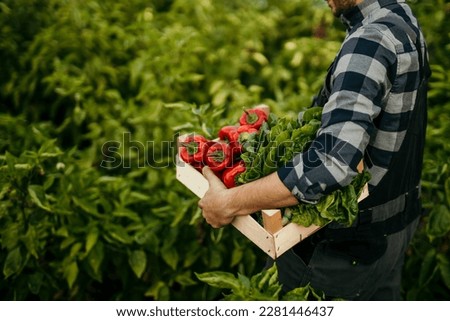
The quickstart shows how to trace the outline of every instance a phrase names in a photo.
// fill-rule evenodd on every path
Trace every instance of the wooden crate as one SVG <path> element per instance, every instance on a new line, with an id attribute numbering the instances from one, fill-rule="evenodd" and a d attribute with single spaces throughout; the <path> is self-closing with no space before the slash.
<path id="1" fill-rule="evenodd" d="M 268 255 L 274 259 L 280 256 L 292 247 L 320 229 L 321 227 L 314 225 L 306 227 L 291 222 L 282 227 L 282 217 L 280 209 L 267 209 L 262 211 L 263 227 L 251 216 L 236 216 L 231 224 Z M 177 153 L 176 158 L 176 178 L 196 195 L 201 199 L 209 187 L 209 183 L 201 173 L 192 166 L 184 162 Z M 368 189 L 366 185 L 359 201 L 368 196 Z"/>

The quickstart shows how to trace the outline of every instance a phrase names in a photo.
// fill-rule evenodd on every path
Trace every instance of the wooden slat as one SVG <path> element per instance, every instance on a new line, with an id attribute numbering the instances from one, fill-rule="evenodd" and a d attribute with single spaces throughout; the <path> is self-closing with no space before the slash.
<path id="1" fill-rule="evenodd" d="M 363 192 L 362 190 L 360 197 L 358 198 L 358 202 L 360 202 L 368 196 L 369 194 L 368 184 L 366 183 L 363 188 Z M 363 160 L 361 160 L 357 167 L 358 172 L 361 173 L 364 171 L 364 164 Z"/>
<path id="2" fill-rule="evenodd" d="M 255 220 L 249 215 L 245 216 L 238 216 L 232 221 L 232 225 L 262 250 L 268 255 L 273 258 L 275 258 L 276 254 L 273 236 L 267 231 Z"/>
<path id="3" fill-rule="evenodd" d="M 364 199 L 369 196 L 368 184 L 366 183 L 364 187 L 363 186 L 363 191 L 361 193 L 360 197 L 358 198 L 358 202 L 360 202 Z"/>
<path id="4" fill-rule="evenodd" d="M 273 210 L 262 210 L 262 215 L 263 225 L 266 231 L 267 231 L 272 235 L 279 231 L 283 228 L 282 223 L 282 219 L 281 210 L 277 209 Z"/>
<path id="5" fill-rule="evenodd" d="M 200 198 L 202 198 L 209 188 L 209 184 L 205 177 L 198 171 L 195 168 L 181 160 L 178 154 L 176 156 L 176 178 L 190 190 L 196 195 Z"/>
<path id="6" fill-rule="evenodd" d="M 274 234 L 274 245 L 277 258 L 298 243 L 302 241 L 320 229 L 321 227 L 314 225 L 307 227 L 302 226 L 294 223 L 289 223 L 280 231 Z"/>
<path id="7" fill-rule="evenodd" d="M 364 164 L 363 160 L 361 160 L 358 165 L 357 167 L 357 171 L 360 173 L 362 173 L 364 169 Z"/>

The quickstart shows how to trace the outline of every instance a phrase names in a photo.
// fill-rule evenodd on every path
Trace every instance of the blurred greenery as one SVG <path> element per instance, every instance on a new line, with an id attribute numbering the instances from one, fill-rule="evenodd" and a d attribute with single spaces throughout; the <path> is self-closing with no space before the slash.
<path id="1" fill-rule="evenodd" d="M 221 291 L 199 281 L 194 274 L 217 270 L 251 276 L 261 271 L 264 254 L 232 227 L 212 231 L 202 220 L 195 196 L 176 180 L 173 161 L 175 140 L 179 132 L 196 131 L 212 136 L 221 125 L 235 119 L 244 106 L 267 102 L 275 113 L 295 115 L 310 103 L 345 35 L 343 27 L 322 1 L 260 0 L 237 1 L 187 0 L 130 0 L 126 2 L 107 0 L 9 0 L 0 2 L 0 253 L 1 278 L 0 295 L 1 300 L 211 300 L 221 297 Z M 450 171 L 449 167 L 450 107 L 450 2 L 441 0 L 410 1 L 422 25 L 429 45 L 433 74 L 430 86 L 430 104 L 423 189 L 425 205 L 428 211 L 408 252 L 403 283 L 405 297 L 410 300 L 448 300 L 450 296 L 449 234 L 450 226 Z"/>

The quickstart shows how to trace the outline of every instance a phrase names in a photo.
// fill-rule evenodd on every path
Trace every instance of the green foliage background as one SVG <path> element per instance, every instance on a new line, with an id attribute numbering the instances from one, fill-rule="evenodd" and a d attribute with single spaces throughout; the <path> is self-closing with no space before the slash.
<path id="1" fill-rule="evenodd" d="M 330 13 L 322 1 L 298 0 L 226 0 L 130 0 L 126 1 L 60 0 L 0 0 L 0 265 L 1 269 L 0 300 L 212 300 L 221 296 L 220 291 L 199 281 L 194 274 L 218 270 L 250 276 L 260 272 L 264 259 L 262 252 L 231 227 L 213 231 L 204 223 L 198 210 L 196 197 L 176 181 L 173 161 L 175 139 L 179 132 L 196 131 L 213 136 L 218 127 L 235 119 L 243 107 L 263 102 L 269 104 L 275 113 L 292 115 L 309 105 L 345 35 L 342 25 Z M 450 228 L 450 115 L 450 2 L 441 0 L 410 1 L 422 24 L 429 44 L 433 75 L 431 82 L 428 136 L 423 177 L 425 206 L 429 210 L 408 252 L 403 283 L 405 297 L 410 300 L 450 300 L 449 232 Z"/>

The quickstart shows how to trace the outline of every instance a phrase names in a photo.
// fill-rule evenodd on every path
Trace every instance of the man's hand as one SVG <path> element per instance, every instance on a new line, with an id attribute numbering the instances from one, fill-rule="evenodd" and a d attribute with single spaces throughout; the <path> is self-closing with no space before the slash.
<path id="1" fill-rule="evenodd" d="M 237 215 L 248 215 L 256 212 L 262 209 L 270 209 L 286 207 L 298 204 L 298 201 L 284 185 L 279 179 L 277 174 L 273 173 L 260 179 L 232 188 L 228 189 L 209 167 L 203 168 L 203 174 L 209 183 L 209 188 L 198 204 L 201 209 L 205 219 L 212 227 L 217 228 L 230 224 Z"/>
<path id="2" fill-rule="evenodd" d="M 222 182 L 209 167 L 203 167 L 203 176 L 209 181 L 209 188 L 203 198 L 198 202 L 198 206 L 202 209 L 202 214 L 208 224 L 215 228 L 218 228 L 231 223 L 235 216 L 235 214 L 232 209 L 231 193 Z"/>

